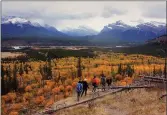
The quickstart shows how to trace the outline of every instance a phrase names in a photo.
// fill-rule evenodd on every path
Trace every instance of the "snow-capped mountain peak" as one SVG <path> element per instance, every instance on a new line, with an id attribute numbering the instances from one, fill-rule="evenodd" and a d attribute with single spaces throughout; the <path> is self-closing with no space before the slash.
<path id="1" fill-rule="evenodd" d="M 165 26 L 166 24 L 166 23 L 154 21 L 149 22 L 158 27 L 159 26 Z"/>
<path id="2" fill-rule="evenodd" d="M 106 32 L 114 30 L 126 31 L 127 30 L 131 29 L 135 30 L 133 29 L 142 30 L 151 30 L 156 31 L 155 29 L 159 28 L 160 29 L 165 27 L 167 25 L 165 24 L 166 23 L 153 21 L 149 22 L 144 22 L 134 26 L 133 24 L 133 26 L 125 23 L 123 21 L 119 20 L 114 23 L 108 24 L 106 27 L 105 25 L 101 32 Z"/>
<path id="3" fill-rule="evenodd" d="M 3 16 L 1 22 L 1 24 L 11 24 L 9 23 L 14 24 L 15 24 L 19 26 L 22 26 L 22 24 L 27 24 L 37 27 L 43 27 L 40 23 L 36 22 L 33 21 L 33 22 L 27 19 L 22 17 L 10 16 Z"/>
<path id="4" fill-rule="evenodd" d="M 117 25 L 125 25 L 125 23 L 121 20 L 119 20 L 114 23 Z"/>
<path id="5" fill-rule="evenodd" d="M 92 35 L 96 35 L 98 32 L 89 27 L 85 26 L 79 26 L 76 28 L 72 28 L 68 27 L 65 29 L 61 31 L 71 36 L 83 36 Z"/>
<path id="6" fill-rule="evenodd" d="M 166 24 L 162 22 L 151 21 L 149 22 L 141 23 L 137 26 L 142 26 L 140 25 L 145 26 L 154 28 L 159 27 L 167 25 Z"/>
<path id="7" fill-rule="evenodd" d="M 103 30 L 100 32 L 106 32 L 112 30 L 119 30 L 124 31 L 130 28 L 132 28 L 132 26 L 128 25 L 121 20 L 118 20 L 120 21 L 115 21 L 117 22 L 109 24 L 106 26 L 104 26 Z"/>
<path id="8" fill-rule="evenodd" d="M 9 23 L 15 24 L 20 23 L 20 24 L 23 23 L 27 23 L 31 22 L 26 19 L 18 17 L 12 17 L 10 18 L 4 18 L 6 19 L 2 20 L 2 24 Z"/>

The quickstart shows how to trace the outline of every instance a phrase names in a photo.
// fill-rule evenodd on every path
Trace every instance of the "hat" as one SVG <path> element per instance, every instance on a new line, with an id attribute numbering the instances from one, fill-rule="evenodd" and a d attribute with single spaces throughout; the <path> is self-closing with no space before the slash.
<path id="1" fill-rule="evenodd" d="M 86 77 L 84 80 L 85 81 L 87 81 Z"/>

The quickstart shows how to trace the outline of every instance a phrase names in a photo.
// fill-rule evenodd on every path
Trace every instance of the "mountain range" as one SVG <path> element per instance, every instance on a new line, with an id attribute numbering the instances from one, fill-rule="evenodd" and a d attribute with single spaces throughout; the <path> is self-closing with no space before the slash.
<path id="1" fill-rule="evenodd" d="M 152 21 L 152 22 L 141 23 L 135 26 L 132 26 L 127 24 L 120 20 L 113 23 L 107 25 L 99 32 L 98 32 L 94 30 L 89 27 L 84 26 L 80 26 L 77 28 L 67 28 L 61 31 L 60 31 L 54 27 L 47 25 L 40 25 L 42 24 L 32 22 L 24 18 L 12 16 L 8 16 L 6 17 L 2 17 L 1 27 L 2 29 L 1 30 L 2 40 L 4 40 L 7 38 L 22 38 L 22 41 L 24 38 L 33 37 L 35 40 L 36 36 L 38 38 L 43 38 L 50 39 L 48 38 L 67 39 L 71 39 L 76 38 L 74 39 L 80 40 L 80 39 L 88 41 L 92 43 L 102 43 L 107 44 L 123 42 L 139 42 L 143 43 L 144 42 L 162 35 L 166 34 L 166 24 L 164 23 Z"/>
<path id="2" fill-rule="evenodd" d="M 135 26 L 132 26 L 128 25 L 121 21 L 116 21 L 115 23 L 109 24 L 106 26 L 104 26 L 104 27 L 95 39 L 101 42 L 106 41 L 117 41 L 136 42 L 143 42 L 148 40 L 151 39 L 155 38 L 162 35 L 166 34 L 166 27 L 165 23 L 156 22 L 152 22 L 142 23 Z"/>
<path id="3" fill-rule="evenodd" d="M 55 28 L 51 26 L 47 25 L 41 25 L 38 23 L 34 23 L 26 19 L 18 17 L 12 16 L 8 16 L 10 17 L 4 17 L 3 16 L 1 25 L 2 31 L 2 38 L 15 37 L 67 37 L 67 35 L 59 31 Z"/>

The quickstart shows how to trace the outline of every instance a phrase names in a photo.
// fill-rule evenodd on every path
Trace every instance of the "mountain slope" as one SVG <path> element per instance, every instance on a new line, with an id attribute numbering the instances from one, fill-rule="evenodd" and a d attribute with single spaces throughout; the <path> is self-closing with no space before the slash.
<path id="1" fill-rule="evenodd" d="M 166 44 L 167 46 L 167 34 L 165 35 L 163 35 L 153 39 L 147 41 L 148 44 Z"/>
<path id="2" fill-rule="evenodd" d="M 15 16 L 11 17 L 8 17 L 2 18 L 2 25 L 1 23 L 2 31 L 2 38 L 17 37 L 66 37 L 68 36 L 63 33 L 59 31 L 53 27 L 47 25 L 43 26 L 41 26 L 41 25 L 37 23 L 33 23 L 26 19 L 18 17 L 14 17 Z"/>

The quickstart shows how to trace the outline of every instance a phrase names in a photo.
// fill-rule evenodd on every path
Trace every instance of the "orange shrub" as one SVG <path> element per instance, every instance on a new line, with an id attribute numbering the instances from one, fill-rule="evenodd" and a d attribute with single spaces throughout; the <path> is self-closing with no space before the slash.
<path id="1" fill-rule="evenodd" d="M 125 77 L 124 80 L 127 84 L 127 85 L 132 84 L 133 79 L 129 77 Z"/>
<path id="2" fill-rule="evenodd" d="M 71 92 L 73 88 L 71 87 L 73 86 L 68 85 L 67 87 L 66 85 L 65 91 L 67 92 Z"/>
<path id="3" fill-rule="evenodd" d="M 29 102 L 28 101 L 24 101 L 23 104 L 24 106 L 28 106 L 29 104 Z"/>
<path id="4" fill-rule="evenodd" d="M 52 81 L 50 80 L 44 80 L 44 84 L 49 84 L 47 83 Z"/>
<path id="5" fill-rule="evenodd" d="M 26 85 L 25 91 L 30 92 L 28 91 L 32 91 L 32 88 L 29 84 L 27 87 Z"/>
<path id="6" fill-rule="evenodd" d="M 44 89 L 42 88 L 41 88 L 37 90 L 37 95 L 42 95 L 44 93 Z"/>
<path id="7" fill-rule="evenodd" d="M 7 108 L 5 107 L 1 107 L 1 111 L 2 115 L 7 115 Z"/>
<path id="8" fill-rule="evenodd" d="M 52 99 L 51 99 L 46 103 L 45 107 L 49 107 L 53 105 L 54 104 L 54 100 Z"/>
<path id="9" fill-rule="evenodd" d="M 64 96 L 65 98 L 69 96 L 69 92 L 65 92 Z"/>
<path id="10" fill-rule="evenodd" d="M 52 93 L 54 94 L 58 94 L 60 92 L 60 88 L 56 87 L 52 89 Z"/>
<path id="11" fill-rule="evenodd" d="M 39 104 L 43 102 L 45 98 L 43 97 L 45 96 L 39 96 L 35 98 L 34 102 L 35 104 Z"/>
<path id="12" fill-rule="evenodd" d="M 46 84 L 47 85 L 52 88 L 54 87 L 55 83 L 56 82 L 51 81 L 47 81 Z"/>
<path id="13" fill-rule="evenodd" d="M 66 85 L 72 85 L 72 80 L 71 79 L 67 79 L 65 82 Z"/>
<path id="14" fill-rule="evenodd" d="M 16 97 L 16 93 L 9 93 L 7 94 L 11 100 L 15 100 L 17 96 Z"/>
<path id="15" fill-rule="evenodd" d="M 77 82 L 73 82 L 72 85 L 73 88 L 75 88 L 77 84 Z"/>
<path id="16" fill-rule="evenodd" d="M 45 85 L 44 88 L 44 92 L 50 92 L 51 91 L 51 87 L 47 85 Z"/>
<path id="17" fill-rule="evenodd" d="M 23 99 L 24 101 L 28 100 L 32 97 L 32 93 L 27 92 L 23 94 Z"/>
<path id="18" fill-rule="evenodd" d="M 19 113 L 15 111 L 12 111 L 8 114 L 11 115 L 19 115 Z"/>
<path id="19" fill-rule="evenodd" d="M 76 78 L 72 81 L 77 82 L 80 80 L 77 78 Z"/>
<path id="20" fill-rule="evenodd" d="M 3 99 L 6 103 L 7 102 L 11 101 L 11 99 L 8 95 L 4 95 L 3 97 L 2 95 L 2 101 Z"/>
<path id="21" fill-rule="evenodd" d="M 12 104 L 11 107 L 12 111 L 13 110 L 19 111 L 22 107 L 22 103 L 15 103 L 17 104 Z"/>
<path id="22" fill-rule="evenodd" d="M 64 88 L 65 89 L 63 85 L 60 85 L 59 88 L 61 92 L 64 92 Z"/>
<path id="23" fill-rule="evenodd" d="M 32 89 L 33 88 L 36 88 L 40 85 L 37 83 L 33 83 L 35 84 L 31 84 Z"/>
<path id="24" fill-rule="evenodd" d="M 115 78 L 117 79 L 115 80 L 122 80 L 123 78 L 123 76 L 119 74 L 116 74 Z"/>
<path id="25" fill-rule="evenodd" d="M 128 84 L 124 81 L 121 81 L 120 84 L 122 86 L 126 86 Z"/>

